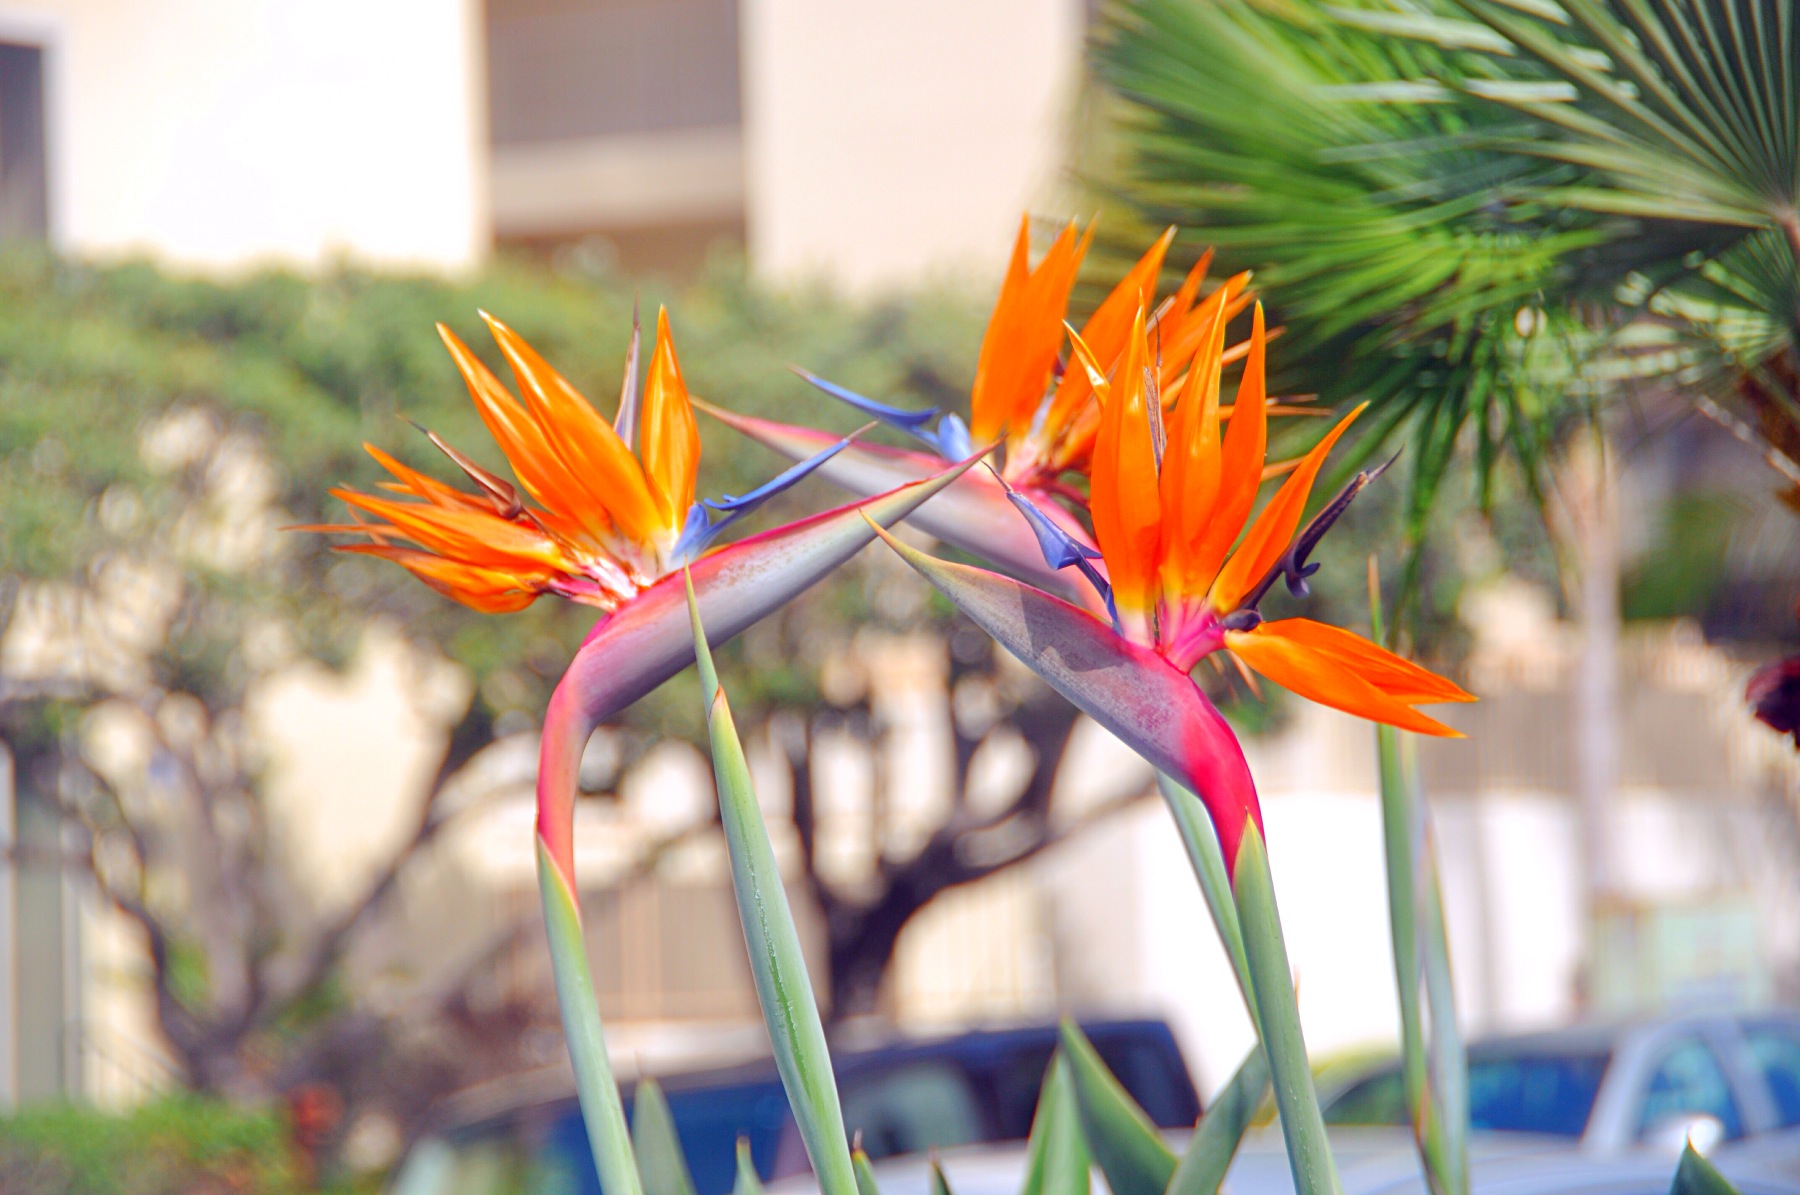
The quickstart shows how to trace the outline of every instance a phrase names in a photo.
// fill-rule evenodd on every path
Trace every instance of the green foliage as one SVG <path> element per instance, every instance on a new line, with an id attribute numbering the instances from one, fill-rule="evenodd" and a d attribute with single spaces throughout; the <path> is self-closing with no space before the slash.
<path id="1" fill-rule="evenodd" d="M 490 707 L 535 716 L 595 612 L 548 599 L 505 619 L 478 615 L 432 593 L 389 563 L 329 553 L 326 536 L 283 534 L 273 555 L 233 569 L 194 545 L 183 520 L 231 495 L 219 486 L 229 444 L 255 444 L 272 465 L 278 522 L 343 521 L 345 508 L 325 493 L 336 482 L 367 488 L 386 476 L 359 446 L 365 440 L 443 478 L 449 465 L 403 418 L 430 427 L 486 466 L 504 468 L 432 326 L 443 320 L 505 377 L 509 377 L 476 313 L 483 308 L 508 321 L 607 413 L 616 401 L 638 284 L 617 275 L 507 261 L 463 280 L 342 270 L 316 279 L 272 271 L 229 282 L 175 277 L 146 265 L 92 266 L 16 251 L 0 261 L 0 577 L 81 581 L 100 563 L 154 548 L 175 553 L 185 581 L 183 615 L 157 663 L 201 692 L 231 694 L 248 678 L 241 645 L 252 630 L 278 619 L 318 658 L 338 659 L 370 617 L 385 618 L 472 668 Z M 686 378 L 695 393 L 744 411 L 850 429 L 856 421 L 787 370 L 792 363 L 899 402 L 938 402 L 967 387 L 983 322 L 977 305 L 952 292 L 857 304 L 823 291 L 754 288 L 737 265 L 722 263 L 689 289 L 646 289 L 644 309 L 666 302 Z M 723 428 L 703 424 L 702 490 L 738 492 L 778 471 L 783 463 Z M 700 737 L 692 703 L 675 694 L 648 703 L 637 717 Z M 764 524 L 841 500 L 815 482 L 771 505 Z M 863 600 L 846 584 L 815 599 L 810 618 L 842 625 Z M 770 686 L 785 696 L 810 683 L 807 667 L 767 668 Z M 759 699 L 756 668 L 737 689 L 747 706 Z M 760 651 L 748 642 L 726 658 Z"/>
<path id="2" fill-rule="evenodd" d="M 1532 166 L 1479 150 L 1477 139 L 1501 127 L 1506 114 L 1478 106 L 1382 104 L 1371 99 L 1442 65 L 1452 53 L 1334 21 L 1322 5 L 1142 0 L 1116 7 L 1095 47 L 1098 73 L 1127 103 L 1119 123 L 1126 153 L 1120 177 L 1100 184 L 1123 195 L 1146 222 L 1181 224 L 1188 255 L 1212 243 L 1225 270 L 1254 269 L 1275 320 L 1287 328 L 1285 349 L 1271 353 L 1272 386 L 1285 392 L 1314 392 L 1333 404 L 1372 400 L 1359 441 L 1337 467 L 1353 469 L 1392 437 L 1404 436 L 1413 480 L 1406 525 L 1420 539 L 1459 437 L 1472 429 L 1484 467 L 1509 448 L 1533 467 L 1569 407 L 1563 394 L 1532 386 L 1548 342 L 1520 331 L 1514 313 L 1538 303 L 1562 256 L 1594 235 L 1580 222 L 1566 227 L 1503 201 L 1529 178 Z"/>
<path id="3" fill-rule="evenodd" d="M 685 579 L 696 652 L 696 663 L 706 704 L 720 815 L 730 862 L 733 888 L 760 1007 L 789 1104 L 823 1195 L 874 1195 L 872 1177 L 865 1183 L 866 1159 L 854 1164 L 849 1154 L 840 1099 L 821 1018 L 781 874 L 726 695 L 719 683 L 690 577 Z"/>
<path id="4" fill-rule="evenodd" d="M 1165 1195 L 1218 1195 L 1244 1135 L 1269 1089 L 1269 1071 L 1266 1056 L 1259 1040 L 1251 1049 L 1200 1120 L 1168 1187 Z"/>
<path id="5" fill-rule="evenodd" d="M 121 1117 L 84 1106 L 37 1106 L 0 1121 L 0 1190 L 59 1195 L 188 1195 L 195 1192 L 250 1195 L 297 1195 L 305 1189 L 281 1118 L 188 1096 L 150 1102 Z"/>
<path id="6" fill-rule="evenodd" d="M 1413 476 L 1406 526 L 1415 545 L 1423 538 L 1451 462 L 1470 451 L 1482 507 L 1492 510 L 1501 461 L 1517 461 L 1527 496 L 1542 507 L 1548 454 L 1565 428 L 1645 379 L 1748 408 L 1749 422 L 1789 457 L 1800 451 L 1800 409 L 1793 401 L 1800 244 L 1800 122 L 1794 117 L 1800 41 L 1786 0 L 1677 0 L 1663 5 L 1601 0 L 1539 5 L 1500 0 L 1215 0 L 1133 0 L 1114 6 L 1095 44 L 1097 73 L 1119 98 L 1117 170 L 1095 181 L 1125 199 L 1143 221 L 1184 225 L 1189 255 L 1214 242 L 1226 269 L 1253 268 L 1299 353 L 1274 353 L 1277 387 L 1374 402 L 1358 450 L 1403 443 Z"/>
<path id="7" fill-rule="evenodd" d="M 1087 1195 L 1090 1189 L 1091 1155 L 1081 1125 L 1069 1064 L 1060 1052 L 1055 1055 L 1046 1071 L 1028 1140 L 1027 1171 L 1020 1195 Z"/>
<path id="8" fill-rule="evenodd" d="M 1720 493 L 1680 493 L 1664 509 L 1661 530 L 1650 550 L 1628 571 L 1621 589 L 1621 614 L 1628 619 L 1704 618 L 1723 602 L 1741 603 L 1747 595 L 1740 592 L 1725 592 L 1721 580 L 1732 575 L 1727 563 L 1733 543 L 1753 516 L 1740 499 Z M 1779 610 L 1784 622 L 1789 611 Z"/>
<path id="9" fill-rule="evenodd" d="M 737 1141 L 736 1154 L 736 1173 L 732 1195 L 762 1195 L 763 1189 L 752 1159 L 748 1138 L 740 1136 Z"/>
<path id="10" fill-rule="evenodd" d="M 694 1186 L 666 1097 L 654 1079 L 646 1078 L 638 1083 L 634 1091 L 632 1113 L 632 1143 L 645 1195 L 694 1195 Z"/>
<path id="11" fill-rule="evenodd" d="M 1467 1195 L 1469 1188 L 1468 1142 L 1469 1110 L 1467 1058 L 1457 1020 L 1436 852 L 1417 772 L 1416 743 L 1392 727 L 1377 725 L 1375 731 L 1390 916 L 1390 933 L 1400 1011 L 1403 1072 L 1409 1116 L 1432 1195 Z M 1377 643 L 1385 639 L 1378 578 L 1372 558 L 1369 577 L 1372 627 Z"/>
<path id="12" fill-rule="evenodd" d="M 1095 1160 L 1116 1195 L 1161 1195 L 1176 1169 L 1176 1159 L 1149 1118 L 1109 1070 L 1086 1036 L 1072 1020 L 1062 1021 L 1061 1055 L 1067 1066 L 1081 1125 Z"/>
<path id="13" fill-rule="evenodd" d="M 1671 1195 L 1737 1195 L 1737 1189 L 1717 1171 L 1690 1143 L 1684 1147 L 1671 1188 Z"/>

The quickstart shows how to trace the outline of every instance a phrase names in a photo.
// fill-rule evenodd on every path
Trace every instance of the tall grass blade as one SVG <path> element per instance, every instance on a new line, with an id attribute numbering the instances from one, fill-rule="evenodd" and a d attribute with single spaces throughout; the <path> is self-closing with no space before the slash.
<path id="1" fill-rule="evenodd" d="M 1076 1102 L 1069 1063 L 1059 1050 L 1047 1068 L 1029 1137 L 1027 1172 L 1021 1195 L 1089 1195 L 1092 1160 Z"/>
<path id="2" fill-rule="evenodd" d="M 1109 1070 L 1087 1037 L 1073 1021 L 1065 1019 L 1061 1025 L 1062 1053 L 1067 1065 L 1080 1121 L 1095 1163 L 1099 1165 L 1114 1195 L 1163 1195 L 1176 1168 L 1176 1159 L 1149 1118 Z"/>
<path id="3" fill-rule="evenodd" d="M 821 1019 L 777 862 L 753 788 L 747 761 L 715 669 L 691 583 L 687 590 L 698 669 L 708 704 L 708 721 L 721 816 L 731 866 L 733 886 L 759 1001 L 783 1085 L 823 1195 L 859 1195 L 858 1175 L 852 1166 L 835 1079 Z"/>
<path id="4" fill-rule="evenodd" d="M 695 1187 L 666 1097 L 654 1079 L 646 1078 L 639 1081 L 634 1091 L 632 1113 L 632 1139 L 645 1195 L 695 1195 Z"/>
<path id="5" fill-rule="evenodd" d="M 1216 1195 L 1230 1167 L 1242 1139 L 1269 1086 L 1269 1072 L 1265 1054 L 1260 1041 L 1255 1044 L 1201 1119 L 1169 1184 L 1166 1195 Z"/>
<path id="6" fill-rule="evenodd" d="M 1425 805 L 1419 790 L 1414 747 L 1390 727 L 1381 726 L 1376 733 L 1393 954 L 1401 1018 L 1402 1071 L 1409 1115 L 1432 1195 L 1469 1195 L 1468 1144 L 1469 1115 L 1466 1056 L 1457 1023 L 1438 876 Z M 1378 574 L 1372 557 L 1369 576 L 1372 629 L 1378 642 L 1385 638 Z"/>
<path id="7" fill-rule="evenodd" d="M 1296 1190 L 1301 1195 L 1341 1195 L 1342 1189 L 1326 1135 L 1302 1033 L 1290 966 L 1278 914 L 1266 850 L 1259 828 L 1253 823 L 1247 826 L 1234 867 L 1234 891 L 1260 1023 Z"/>

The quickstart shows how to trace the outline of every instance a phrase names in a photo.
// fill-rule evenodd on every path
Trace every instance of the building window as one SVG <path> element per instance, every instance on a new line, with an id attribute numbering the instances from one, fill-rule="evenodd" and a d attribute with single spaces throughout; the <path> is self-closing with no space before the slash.
<path id="1" fill-rule="evenodd" d="M 497 239 L 515 246 L 553 248 L 579 243 L 624 267 L 690 275 L 720 242 L 742 246 L 744 184 L 737 0 L 489 0 L 487 11 L 493 214 Z"/>
<path id="2" fill-rule="evenodd" d="M 0 42 L 0 241 L 48 239 L 48 213 L 44 119 L 43 50 L 39 46 Z"/>
<path id="3" fill-rule="evenodd" d="M 492 136 L 496 145 L 528 144 L 699 128 L 736 127 L 740 122 L 737 13 L 735 0 L 493 0 L 488 7 Z"/>

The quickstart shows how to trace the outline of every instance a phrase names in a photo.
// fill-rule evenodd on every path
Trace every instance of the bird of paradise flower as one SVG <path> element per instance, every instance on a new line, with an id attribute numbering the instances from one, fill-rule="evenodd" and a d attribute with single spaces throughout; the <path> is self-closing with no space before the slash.
<path id="1" fill-rule="evenodd" d="M 582 937 L 574 866 L 573 817 L 580 758 L 595 727 L 694 662 L 694 637 L 683 577 L 691 578 L 694 602 L 713 642 L 724 641 L 785 604 L 872 542 L 873 529 L 903 519 L 974 463 L 974 457 L 880 495 L 715 548 L 722 534 L 760 505 L 850 446 L 850 438 L 838 439 L 748 494 L 695 501 L 701 442 L 665 312 L 659 312 L 654 350 L 640 398 L 637 382 L 638 337 L 634 327 L 618 414 L 611 423 L 512 329 L 483 314 L 519 388 L 517 399 L 460 339 L 438 326 L 483 421 L 508 460 L 518 486 L 479 466 L 436 436 L 431 437 L 474 487 L 463 491 L 411 468 L 371 444 L 366 449 L 393 477 L 378 495 L 341 487 L 330 492 L 372 520 L 312 526 L 306 530 L 363 537 L 335 548 L 390 559 L 442 594 L 483 612 L 515 612 L 548 593 L 603 612 L 552 694 L 541 738 L 537 793 L 537 854 L 556 986 L 583 1111 L 603 1185 L 611 1195 L 643 1195 L 618 1090 L 608 1058 Z"/>
<path id="2" fill-rule="evenodd" d="M 1061 351 L 1070 292 L 1092 240 L 1093 226 L 1078 235 L 1074 222 L 1063 227 L 1034 267 L 1030 262 L 1030 222 L 1022 223 L 981 346 L 970 391 L 968 416 L 935 408 L 904 409 L 879 402 L 801 369 L 801 377 L 855 409 L 908 435 L 927 451 L 857 443 L 820 466 L 820 476 L 853 493 L 866 495 L 937 472 L 948 462 L 968 457 L 972 443 L 1000 445 L 993 469 L 972 471 L 908 519 L 915 527 L 1077 603 L 1099 611 L 1097 591 L 1058 569 L 1079 559 L 1082 572 L 1104 572 L 1091 536 L 1079 514 L 1088 502 L 1082 479 L 1090 465 L 1100 421 L 1098 395 L 1087 370 L 1066 367 Z M 1233 274 L 1202 295 L 1212 255 L 1207 251 L 1150 314 L 1150 326 L 1160 350 L 1158 388 L 1173 397 L 1187 362 L 1219 313 L 1229 320 L 1249 305 L 1248 273 Z M 1109 370 L 1124 352 L 1136 310 L 1153 294 L 1175 231 L 1172 227 L 1152 244 L 1082 325 L 1082 342 Z M 829 432 L 753 417 L 701 403 L 701 410 L 792 460 L 806 459 L 834 441 Z M 1271 407 L 1271 414 L 1320 413 L 1285 402 Z M 1223 350 L 1226 362 L 1239 361 L 1248 351 L 1247 341 Z M 1269 464 L 1266 475 L 1280 475 L 1292 462 Z"/>
<path id="3" fill-rule="evenodd" d="M 1458 732 L 1416 709 L 1419 705 L 1474 700 L 1463 689 L 1352 632 L 1305 618 L 1265 619 L 1259 606 L 1278 580 L 1304 597 L 1314 548 L 1378 471 L 1361 472 L 1303 528 L 1300 519 L 1326 455 L 1362 409 L 1351 410 L 1301 461 L 1252 520 L 1266 458 L 1266 329 L 1259 304 L 1231 416 L 1220 420 L 1225 308 L 1215 307 L 1166 422 L 1149 313 L 1140 305 L 1114 368 L 1078 335 L 1072 342 L 1101 406 L 1090 465 L 1090 505 L 1105 581 L 1092 581 L 1109 598 L 1105 617 L 1010 577 L 932 557 L 879 530 L 883 539 L 957 607 L 1060 692 L 1201 800 L 1218 838 L 1242 935 L 1254 1014 L 1266 1048 L 1297 1187 L 1304 1193 L 1338 1188 L 1307 1063 L 1268 866 L 1260 805 L 1246 757 L 1229 725 L 1188 674 L 1202 660 L 1224 651 L 1298 695 L 1365 718 L 1424 734 L 1455 737 Z"/>

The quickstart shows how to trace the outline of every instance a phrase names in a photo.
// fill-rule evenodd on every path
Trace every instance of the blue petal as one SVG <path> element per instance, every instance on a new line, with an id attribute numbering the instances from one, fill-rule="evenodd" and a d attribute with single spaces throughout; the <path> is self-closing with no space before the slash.
<path id="1" fill-rule="evenodd" d="M 952 462 L 964 460 L 973 453 L 966 424 L 956 415 L 943 413 L 935 407 L 918 410 L 900 408 L 881 403 L 800 369 L 795 369 L 798 375 L 816 387 L 895 429 L 906 433 L 927 444 L 942 457 Z M 936 430 L 926 431 L 926 425 L 942 416 Z"/>
<path id="2" fill-rule="evenodd" d="M 673 551 L 676 560 L 682 562 L 696 560 L 724 530 L 771 498 L 796 484 L 851 443 L 852 437 L 845 438 L 785 470 L 769 481 L 741 496 L 724 495 L 717 499 L 703 499 L 690 507 Z M 714 522 L 712 514 L 723 515 Z"/>
<path id="3" fill-rule="evenodd" d="M 1007 485 L 1006 494 L 1010 501 L 1024 516 L 1034 532 L 1046 561 L 1051 568 L 1059 570 L 1087 559 L 1100 558 L 1100 553 L 1077 540 L 1047 516 L 1029 499 Z"/>
<path id="4" fill-rule="evenodd" d="M 1013 506 L 1020 511 L 1033 531 L 1047 564 L 1056 571 L 1073 565 L 1085 576 L 1105 603 L 1115 629 L 1119 628 L 1119 620 L 1110 584 L 1090 562 L 1103 556 L 1099 551 L 1077 540 L 1065 529 L 1051 519 L 1028 498 L 1015 490 L 995 473 Z"/>
<path id="5" fill-rule="evenodd" d="M 940 454 L 949 460 L 960 461 L 968 458 L 974 451 L 967 424 L 955 413 L 948 413 L 943 416 L 934 434 Z"/>

